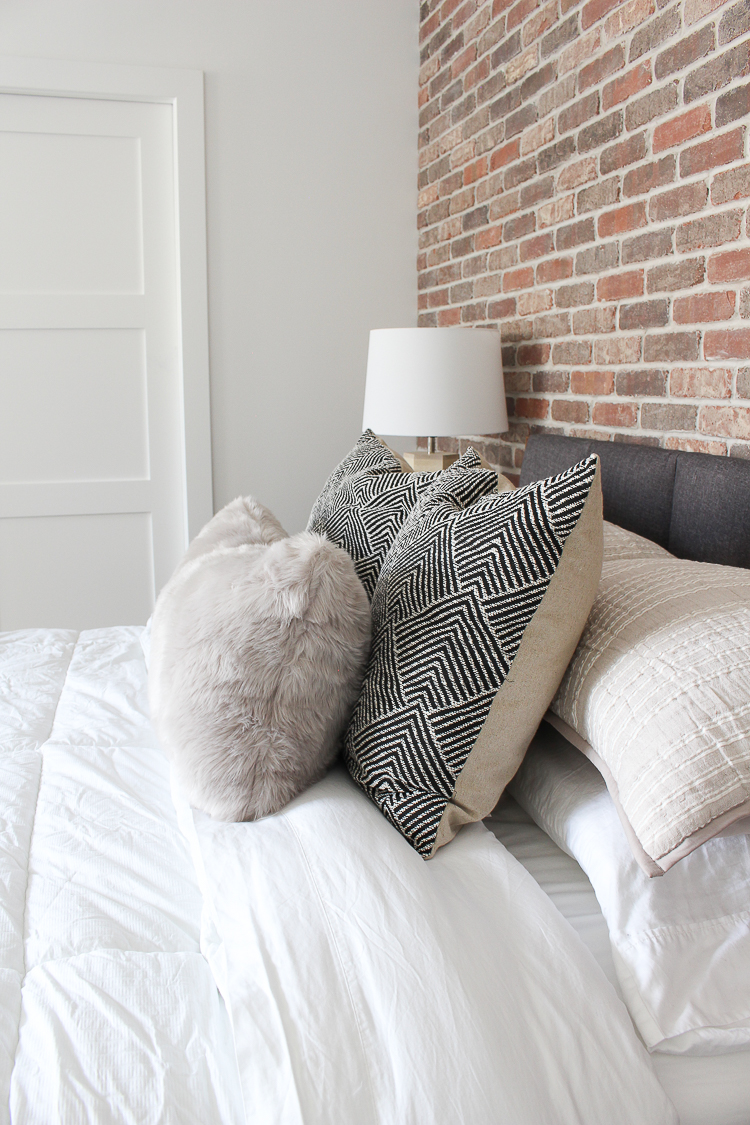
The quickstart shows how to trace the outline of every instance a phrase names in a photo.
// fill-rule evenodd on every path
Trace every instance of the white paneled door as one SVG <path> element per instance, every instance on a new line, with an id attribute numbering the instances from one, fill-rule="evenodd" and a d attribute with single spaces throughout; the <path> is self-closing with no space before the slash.
<path id="1" fill-rule="evenodd" d="M 6 93 L 0 95 L 0 629 L 46 626 L 81 628 L 146 622 L 157 593 L 184 550 L 188 538 L 184 435 L 179 254 L 173 105 L 153 102 Z"/>

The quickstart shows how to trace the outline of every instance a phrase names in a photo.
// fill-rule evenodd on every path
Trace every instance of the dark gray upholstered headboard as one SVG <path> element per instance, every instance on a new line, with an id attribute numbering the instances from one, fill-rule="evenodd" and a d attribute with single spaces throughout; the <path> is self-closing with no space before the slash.
<path id="1" fill-rule="evenodd" d="M 623 442 L 609 442 L 541 434 L 532 436 L 528 441 L 520 475 L 521 485 L 558 473 L 592 453 L 598 454 L 601 461 L 604 518 L 656 542 L 678 557 L 750 568 L 750 461 L 702 454 L 668 450 Z"/>

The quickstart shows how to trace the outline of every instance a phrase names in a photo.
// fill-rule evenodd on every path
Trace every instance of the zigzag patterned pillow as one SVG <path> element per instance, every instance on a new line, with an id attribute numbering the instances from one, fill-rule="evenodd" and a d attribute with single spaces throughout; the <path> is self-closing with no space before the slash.
<path id="1" fill-rule="evenodd" d="M 371 601 L 383 561 L 400 528 L 421 494 L 440 478 L 441 473 L 405 473 L 395 455 L 382 444 L 371 430 L 366 430 L 351 451 L 332 473 L 313 507 L 306 530 L 323 535 L 348 552 L 354 561 L 356 571 Z M 470 448 L 460 460 L 467 469 L 480 465 L 480 457 Z M 497 487 L 497 476 L 493 473 L 490 479 L 485 470 L 482 489 L 477 496 Z"/>
<path id="2" fill-rule="evenodd" d="M 461 825 L 487 816 L 516 771 L 571 659 L 596 593 L 602 562 L 601 492 L 598 459 L 594 455 L 560 475 L 511 492 L 475 497 L 471 477 L 478 475 L 457 462 L 422 496 L 397 536 L 383 564 L 373 599 L 373 642 L 365 680 L 346 734 L 346 760 L 353 778 L 425 859 L 455 835 Z"/>

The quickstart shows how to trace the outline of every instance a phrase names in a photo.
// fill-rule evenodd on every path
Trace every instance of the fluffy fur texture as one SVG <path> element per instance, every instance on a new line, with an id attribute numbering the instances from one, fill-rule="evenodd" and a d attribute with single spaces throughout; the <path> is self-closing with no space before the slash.
<path id="1" fill-rule="evenodd" d="M 237 499 L 217 514 L 198 535 L 157 601 L 152 623 L 149 686 L 152 719 L 159 738 L 172 763 L 180 787 L 194 806 L 224 820 L 249 820 L 274 813 L 323 775 L 339 751 L 339 741 L 360 688 L 369 649 L 371 624 L 369 602 L 349 556 L 324 537 L 306 532 L 289 538 L 269 511 L 251 498 Z"/>

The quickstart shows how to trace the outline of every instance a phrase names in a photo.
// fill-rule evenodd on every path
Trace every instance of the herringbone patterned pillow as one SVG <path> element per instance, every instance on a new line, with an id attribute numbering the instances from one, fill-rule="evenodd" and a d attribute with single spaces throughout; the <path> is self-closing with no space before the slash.
<path id="1" fill-rule="evenodd" d="M 396 535 L 421 494 L 439 479 L 440 473 L 405 473 L 395 455 L 380 442 L 371 430 L 366 430 L 351 451 L 332 473 L 313 507 L 306 530 L 324 535 L 349 553 L 354 561 L 357 573 L 371 600 L 383 561 Z M 460 460 L 467 468 L 481 464 L 478 455 L 470 448 Z M 497 476 L 485 474 L 482 478 L 484 492 L 497 487 Z"/>
<path id="2" fill-rule="evenodd" d="M 562 474 L 514 491 L 476 497 L 473 472 L 457 462 L 420 498 L 385 558 L 373 599 L 373 644 L 363 687 L 347 731 L 346 756 L 351 775 L 425 859 L 454 836 L 461 824 L 487 816 L 514 774 L 571 658 L 596 592 L 602 557 L 602 524 L 598 458 L 591 457 Z"/>

